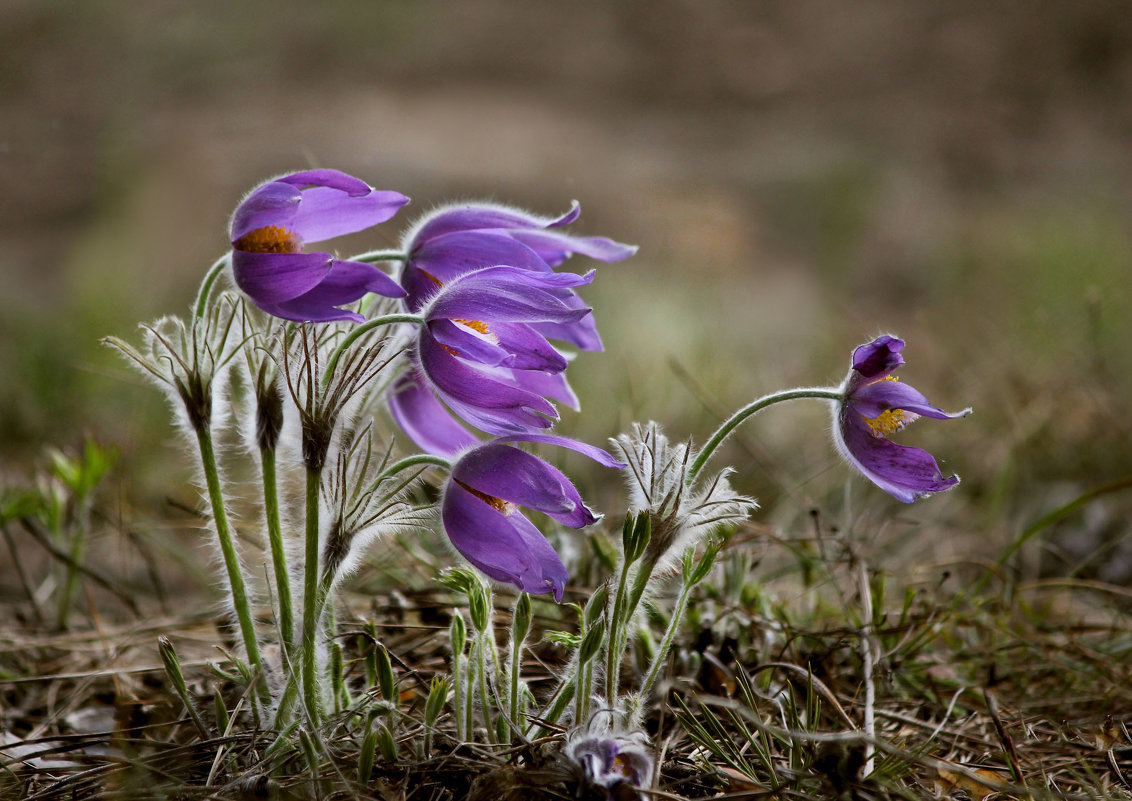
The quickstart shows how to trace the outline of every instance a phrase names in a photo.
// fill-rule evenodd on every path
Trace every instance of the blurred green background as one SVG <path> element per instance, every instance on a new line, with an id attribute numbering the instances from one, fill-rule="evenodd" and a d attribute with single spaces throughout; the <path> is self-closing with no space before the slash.
<path id="1" fill-rule="evenodd" d="M 572 369 L 584 414 L 565 413 L 561 430 L 599 444 L 635 420 L 657 419 L 676 437 L 706 438 L 720 417 L 758 394 L 792 385 L 839 382 L 852 347 L 884 331 L 907 339 L 905 378 L 946 409 L 976 408 L 967 421 L 916 425 L 900 438 L 932 449 L 964 482 L 958 490 L 907 510 L 856 478 L 849 482 L 827 442 L 828 416 L 816 405 L 772 410 L 728 446 L 742 489 L 761 498 L 768 521 L 794 527 L 815 507 L 874 524 L 895 517 L 898 532 L 931 526 L 937 548 L 992 555 L 1043 512 L 1096 485 L 1132 474 L 1132 241 L 1132 17 L 1125 2 L 825 2 L 821 0 L 516 3 L 499 0 L 276 3 L 6 0 L 0 7 L 0 450 L 4 480 L 26 481 L 47 444 L 76 447 L 86 432 L 119 449 L 120 497 L 157 509 L 165 493 L 192 501 L 180 448 L 171 444 L 164 400 L 97 343 L 104 334 L 130 336 L 138 322 L 185 310 L 206 267 L 226 249 L 226 218 L 243 193 L 269 175 L 310 166 L 333 166 L 414 198 L 400 217 L 359 239 L 359 248 L 391 245 L 416 214 L 449 199 L 488 198 L 554 214 L 581 200 L 581 231 L 640 244 L 637 258 L 601 269 L 589 297 L 608 347 L 605 355 L 583 354 Z M 1105 569 L 1122 559 L 1132 576 L 1128 501 L 1117 494 L 1067 522 L 1069 540 L 1105 543 Z M 618 512 L 616 487 L 597 474 L 579 478 L 604 511 Z"/>

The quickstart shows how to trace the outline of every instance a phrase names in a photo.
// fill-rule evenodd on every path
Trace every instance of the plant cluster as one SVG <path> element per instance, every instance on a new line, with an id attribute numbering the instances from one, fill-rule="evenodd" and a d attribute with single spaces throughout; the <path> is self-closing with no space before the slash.
<path id="1" fill-rule="evenodd" d="M 580 206 L 555 219 L 485 202 L 434 209 L 409 228 L 398 249 L 367 252 L 347 259 L 305 247 L 389 221 L 409 199 L 331 169 L 287 174 L 256 187 L 236 208 L 229 228 L 231 248 L 207 272 L 190 313 L 143 326 L 140 344 L 106 339 L 168 395 L 181 431 L 194 450 L 240 650 L 230 657 L 252 724 L 275 737 L 274 754 L 302 753 L 315 777 L 339 726 L 349 726 L 360 741 L 359 779 L 366 782 L 377 758 L 394 762 L 406 736 L 393 665 L 373 630 L 364 659 L 371 693 L 346 681 L 334 607 L 337 592 L 375 538 L 440 527 L 459 564 L 437 578 L 465 602 L 451 617 L 448 672 L 431 681 L 416 749 L 427 756 L 436 746 L 440 718 L 449 712 L 454 742 L 502 748 L 525 746 L 565 731 L 564 757 L 595 787 L 615 798 L 653 785 L 656 754 L 644 731 L 643 708 L 657 692 L 693 591 L 711 573 L 728 532 L 750 516 L 757 503 L 731 488 L 728 468 L 710 471 L 707 464 L 736 427 L 770 405 L 811 398 L 831 405 L 833 444 L 854 469 L 905 504 L 956 485 L 924 450 L 896 444 L 888 437 L 919 417 L 952 418 L 894 376 L 905 342 L 886 334 L 856 348 L 841 386 L 791 389 L 763 396 L 740 409 L 698 446 L 671 441 L 656 422 L 643 423 L 610 440 L 609 451 L 553 433 L 560 405 L 580 406 L 565 376 L 577 351 L 603 349 L 593 314 L 580 295 L 596 274 L 560 270 L 574 256 L 615 263 L 637 249 L 610 239 L 571 234 Z M 561 603 L 571 570 L 552 542 L 600 521 L 567 476 L 534 449 L 570 450 L 626 477 L 628 496 L 619 543 L 607 553 L 608 577 L 577 611 L 577 628 L 544 635 L 569 653 L 551 688 L 533 687 L 522 672 L 534 628 L 532 596 L 546 595 Z M 231 520 L 234 498 L 257 498 L 265 550 L 263 565 L 243 554 Z M 163 639 L 160 651 L 172 684 L 204 734 L 172 642 Z M 646 612 L 666 576 L 678 585 L 675 605 L 660 620 Z M 493 610 L 496 584 L 519 590 L 502 637 Z M 237 481 L 236 463 L 252 464 L 250 484 Z M 639 648 L 636 676 L 626 675 L 627 654 Z M 238 439 L 215 436 L 226 425 L 239 431 Z M 540 514 L 541 529 L 523 510 Z"/>

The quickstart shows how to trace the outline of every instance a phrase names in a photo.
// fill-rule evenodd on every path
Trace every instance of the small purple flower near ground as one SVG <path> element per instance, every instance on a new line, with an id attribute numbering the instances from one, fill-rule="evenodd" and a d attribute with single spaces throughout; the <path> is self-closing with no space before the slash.
<path id="1" fill-rule="evenodd" d="M 537 272 L 500 265 L 458 275 L 436 292 L 421 312 L 424 319 L 414 346 L 414 370 L 397 382 L 389 402 L 397 422 L 420 447 L 448 456 L 475 438 L 450 419 L 445 407 L 470 424 L 493 435 L 508 435 L 549 428 L 559 415 L 549 399 L 561 401 L 576 409 L 579 403 L 563 374 L 568 363 L 539 330 L 540 323 L 568 329 L 590 316 L 590 309 L 566 302 L 556 291 L 590 283 L 593 273 L 583 276 L 567 273 Z"/>
<path id="2" fill-rule="evenodd" d="M 938 419 L 953 419 L 970 414 L 970 408 L 951 415 L 931 405 L 921 393 L 890 374 L 905 361 L 900 352 L 905 344 L 903 340 L 885 335 L 855 349 L 850 370 L 841 388 L 843 399 L 834 409 L 834 439 L 840 454 L 877 486 L 904 503 L 951 488 L 960 482 L 958 476 L 944 477 L 932 455 L 922 449 L 899 445 L 886 438 L 922 416 Z"/>
<path id="3" fill-rule="evenodd" d="M 589 782 L 605 789 L 610 800 L 641 796 L 628 788 L 632 787 L 649 789 L 652 784 L 655 757 L 643 743 L 643 734 L 614 736 L 586 737 L 570 744 L 567 750 L 567 757 L 580 766 Z"/>
<path id="4" fill-rule="evenodd" d="M 500 205 L 476 203 L 441 208 L 423 218 L 405 238 L 404 250 L 409 255 L 399 278 L 407 293 L 405 303 L 411 312 L 419 311 L 441 286 L 470 271 L 501 265 L 542 273 L 550 272 L 573 254 L 581 254 L 605 262 L 619 261 L 634 254 L 638 248 L 601 237 L 579 237 L 560 230 L 578 219 L 581 207 L 575 202 L 568 212 L 557 218 L 546 218 Z M 588 316 L 568 326 L 552 322 L 537 323 L 534 327 L 546 336 L 568 342 L 583 350 L 601 350 L 602 345 L 592 319 Z M 550 290 L 572 308 L 583 308 L 584 304 L 569 287 Z"/>
<path id="5" fill-rule="evenodd" d="M 559 602 L 569 575 L 557 554 L 538 529 L 517 510 L 520 506 L 539 511 L 568 527 L 581 528 L 597 522 L 601 517 L 586 507 L 576 488 L 564 474 L 543 460 L 507 443 L 511 441 L 541 442 L 573 449 L 610 468 L 625 467 L 603 450 L 573 440 L 552 435 L 526 435 L 495 440 L 469 449 L 454 463 L 441 500 L 441 519 L 451 543 L 470 563 L 492 579 L 509 583 L 530 594 L 552 593 Z"/>
<path id="6" fill-rule="evenodd" d="M 325 252 L 303 253 L 303 245 L 359 231 L 390 219 L 409 199 L 397 192 L 376 190 L 359 179 L 332 169 L 292 173 L 259 185 L 236 209 L 231 220 L 232 268 L 236 285 L 262 310 L 274 316 L 298 322 L 363 321 L 362 315 L 336 307 L 351 303 L 371 292 L 396 298 L 407 294 L 396 282 L 370 263 L 339 260 Z"/>

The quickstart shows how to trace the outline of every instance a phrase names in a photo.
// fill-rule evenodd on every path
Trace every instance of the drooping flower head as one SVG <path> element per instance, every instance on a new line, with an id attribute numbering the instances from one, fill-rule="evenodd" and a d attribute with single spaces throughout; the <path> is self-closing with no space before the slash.
<path id="1" fill-rule="evenodd" d="M 470 425 L 496 436 L 548 429 L 559 416 L 550 398 L 577 408 L 577 399 L 563 375 L 569 361 L 548 342 L 540 327 L 547 324 L 567 328 L 590 315 L 590 310 L 565 301 L 556 291 L 590 283 L 593 273 L 583 276 L 567 273 L 538 272 L 502 266 L 484 268 L 458 275 L 433 294 L 421 312 L 424 319 L 413 348 L 413 370 L 401 378 L 390 397 L 390 409 L 400 425 L 420 447 L 445 456 L 454 453 L 477 439 L 452 419 L 445 407 Z"/>
<path id="2" fill-rule="evenodd" d="M 404 301 L 411 312 L 419 311 L 440 287 L 470 271 L 493 266 L 508 266 L 534 272 L 549 273 L 573 254 L 580 254 L 605 262 L 619 261 L 632 255 L 638 248 L 601 237 L 584 237 L 571 235 L 560 230 L 580 217 L 580 205 L 575 202 L 568 212 L 557 218 L 545 218 L 505 206 L 483 203 L 455 205 L 441 208 L 424 217 L 406 236 L 404 249 L 408 257 L 399 278 L 408 295 Z M 583 350 L 600 350 L 602 345 L 591 317 L 583 317 L 569 325 L 553 322 L 538 322 L 535 327 L 548 337 L 568 342 Z M 552 290 L 564 303 L 575 308 L 583 308 L 584 304 L 569 286 Z"/>
<path id="3" fill-rule="evenodd" d="M 605 790 L 609 799 L 642 798 L 633 788 L 651 789 L 655 765 L 655 756 L 647 746 L 643 733 L 636 732 L 629 734 L 585 737 L 570 743 L 566 751 L 567 757 L 581 768 L 587 782 Z"/>
<path id="4" fill-rule="evenodd" d="M 526 435 L 498 439 L 470 448 L 454 464 L 443 491 L 441 514 L 446 535 L 460 554 L 490 578 L 511 584 L 530 594 L 552 593 L 560 602 L 568 574 L 560 558 L 538 529 L 518 509 L 524 507 L 538 511 L 571 528 L 581 528 L 597 522 L 601 517 L 586 507 L 573 483 L 554 466 L 508 443 L 517 441 L 540 442 L 570 448 L 610 468 L 624 467 L 605 451 L 573 440 L 551 435 Z"/>
<path id="5" fill-rule="evenodd" d="M 269 181 L 256 188 L 236 209 L 231 220 L 232 268 L 236 284 L 259 308 L 276 317 L 299 322 L 363 321 L 362 315 L 336 307 L 353 302 L 371 292 L 390 297 L 404 297 L 406 293 L 395 281 L 370 263 L 339 260 L 324 252 L 303 253 L 303 245 L 361 231 L 391 218 L 409 199 L 397 192 L 376 190 L 361 180 L 335 170 L 301 171 Z"/>
<path id="6" fill-rule="evenodd" d="M 890 375 L 905 362 L 901 352 L 905 344 L 903 340 L 885 335 L 854 349 L 851 368 L 841 388 L 844 399 L 834 407 L 834 439 L 840 453 L 877 486 L 904 503 L 951 488 L 960 482 L 958 476 L 944 477 L 934 457 L 923 449 L 895 444 L 887 438 L 922 416 L 938 419 L 952 419 L 970 414 L 970 408 L 951 415 L 931 405 L 921 393 Z"/>

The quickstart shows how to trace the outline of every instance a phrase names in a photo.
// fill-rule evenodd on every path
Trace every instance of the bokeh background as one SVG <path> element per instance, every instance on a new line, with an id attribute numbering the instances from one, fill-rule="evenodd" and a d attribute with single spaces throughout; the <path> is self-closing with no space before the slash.
<path id="1" fill-rule="evenodd" d="M 840 381 L 853 346 L 885 331 L 907 339 L 905 378 L 944 408 L 977 410 L 961 423 L 922 422 L 901 438 L 930 448 L 965 481 L 957 491 L 904 508 L 843 470 L 826 441 L 827 415 L 817 404 L 772 410 L 728 446 L 742 489 L 760 497 L 771 524 L 802 527 L 811 508 L 853 513 L 913 555 L 928 546 L 991 556 L 1043 513 L 1092 487 L 1132 474 L 1132 15 L 1121 0 L 1022 2 L 583 0 L 562 4 L 468 0 L 278 3 L 3 0 L 0 15 L 0 465 L 4 480 L 27 480 L 47 444 L 74 448 L 86 433 L 120 450 L 115 491 L 130 507 L 159 510 L 166 494 L 193 502 L 182 450 L 171 444 L 163 399 L 97 343 L 106 334 L 130 336 L 138 322 L 185 310 L 205 269 L 226 247 L 226 219 L 244 192 L 269 175 L 310 166 L 333 166 L 414 198 L 402 216 L 357 240 L 358 249 L 392 244 L 414 216 L 448 199 L 487 198 L 554 214 L 581 200 L 581 231 L 640 244 L 637 258 L 601 268 L 591 299 L 608 353 L 582 355 L 572 370 L 584 414 L 566 413 L 561 430 L 600 444 L 635 420 L 661 420 L 674 437 L 706 437 L 721 417 L 758 394 L 787 386 Z M 1046 548 L 1108 580 L 1124 582 L 1132 571 L 1128 500 L 1112 494 L 1062 524 L 1061 543 Z M 615 482 L 569 463 L 605 511 L 618 511 Z"/>

